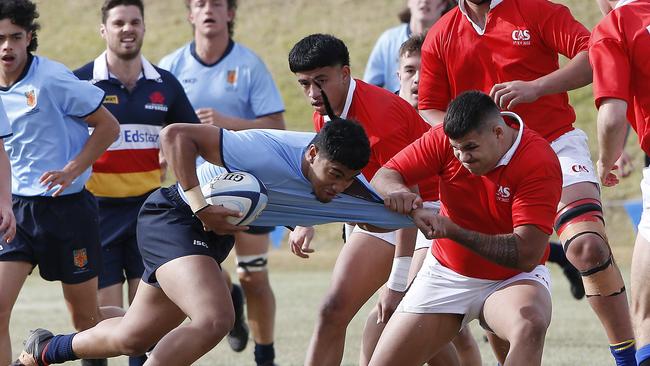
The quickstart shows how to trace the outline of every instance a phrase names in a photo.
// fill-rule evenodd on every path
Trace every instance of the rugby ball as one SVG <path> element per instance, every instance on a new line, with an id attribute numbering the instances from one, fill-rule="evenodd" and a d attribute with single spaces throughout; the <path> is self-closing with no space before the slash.
<path id="1" fill-rule="evenodd" d="M 219 205 L 230 209 L 239 211 L 244 214 L 240 217 L 228 217 L 227 221 L 235 225 L 247 225 L 254 221 L 265 208 L 268 201 L 267 190 L 263 183 L 250 173 L 242 172 L 229 172 L 218 175 L 209 182 L 202 186 L 202 192 L 208 203 L 212 205 Z"/>

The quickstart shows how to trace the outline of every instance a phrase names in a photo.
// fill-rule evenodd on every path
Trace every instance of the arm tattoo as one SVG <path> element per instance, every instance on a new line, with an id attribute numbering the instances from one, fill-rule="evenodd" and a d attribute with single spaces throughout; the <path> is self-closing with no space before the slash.
<path id="1" fill-rule="evenodd" d="M 489 235 L 467 230 L 461 229 L 456 238 L 450 238 L 487 259 L 500 265 L 511 268 L 517 268 L 519 263 L 519 252 L 517 244 L 517 236 L 514 234 Z"/>

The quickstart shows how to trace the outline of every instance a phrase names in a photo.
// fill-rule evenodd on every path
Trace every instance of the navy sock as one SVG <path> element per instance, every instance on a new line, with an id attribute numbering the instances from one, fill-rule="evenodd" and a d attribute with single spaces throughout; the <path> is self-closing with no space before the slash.
<path id="1" fill-rule="evenodd" d="M 44 355 L 40 356 L 49 364 L 60 363 L 79 359 L 74 353 L 72 347 L 72 342 L 73 338 L 77 333 L 66 335 L 57 335 L 53 337 L 47 345 L 45 349 Z"/>
<path id="2" fill-rule="evenodd" d="M 147 359 L 147 357 L 146 355 L 142 355 L 140 356 L 133 356 L 129 357 L 129 360 L 128 365 L 131 366 L 143 366 Z"/>
<path id="3" fill-rule="evenodd" d="M 636 360 L 639 366 L 650 366 L 650 344 L 642 347 L 636 351 Z"/>
<path id="4" fill-rule="evenodd" d="M 273 343 L 265 345 L 257 344 L 256 342 L 255 347 L 254 354 L 257 365 L 269 364 L 273 362 L 275 357 L 274 347 Z"/>
<path id="5" fill-rule="evenodd" d="M 615 360 L 617 366 L 636 366 L 636 362 L 635 355 L 636 351 L 635 346 L 635 342 L 634 339 L 615 344 L 610 346 L 610 351 Z"/>
<path id="6" fill-rule="evenodd" d="M 566 266 L 569 263 L 564 252 L 564 250 L 561 244 L 554 242 L 550 242 L 550 251 L 548 261 L 559 265 L 562 267 Z"/>

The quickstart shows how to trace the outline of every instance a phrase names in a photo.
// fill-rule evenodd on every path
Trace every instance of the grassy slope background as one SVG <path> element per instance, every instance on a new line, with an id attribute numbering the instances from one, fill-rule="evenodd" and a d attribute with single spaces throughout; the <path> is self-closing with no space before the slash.
<path id="1" fill-rule="evenodd" d="M 362 77 L 366 61 L 373 44 L 382 31 L 397 24 L 396 14 L 406 1 L 400 0 L 331 0 L 322 2 L 306 0 L 240 0 L 234 39 L 255 50 L 265 61 L 281 91 L 286 107 L 285 117 L 290 130 L 311 130 L 311 110 L 288 68 L 286 58 L 291 46 L 305 35 L 318 32 L 334 34 L 345 41 L 350 51 L 353 76 Z M 292 257 L 284 247 L 271 254 L 272 279 L 278 300 L 277 338 L 278 360 L 282 365 L 300 365 L 313 327 L 318 302 L 327 286 L 330 271 L 340 246 L 339 225 L 327 225 L 320 228 L 315 245 L 319 252 L 314 259 L 303 261 Z M 42 28 L 39 34 L 40 47 L 37 53 L 62 62 L 71 68 L 76 68 L 95 58 L 106 47 L 98 32 L 101 0 L 37 0 Z M 544 365 L 611 365 L 607 350 L 602 347 L 606 341 L 593 314 L 584 301 L 576 302 L 568 296 L 565 282 L 560 272 L 552 267 L 554 277 L 554 320 L 548 335 Z M 48 325 L 59 331 L 70 331 L 59 289 L 31 275 L 17 305 L 12 322 L 14 351 L 18 350 L 20 339 L 26 330 L 41 325 Z M 186 11 L 183 0 L 145 0 L 145 21 L 147 28 L 143 53 L 154 64 L 163 56 L 184 44 L 191 38 L 191 30 L 186 20 Z M 620 200 L 639 197 L 640 168 L 615 189 L 604 189 L 609 238 L 626 275 L 634 236 L 632 226 L 620 205 Z M 592 156 L 595 156 L 595 114 L 590 86 L 570 93 L 578 118 L 577 125 L 588 133 L 591 139 Z M 219 346 L 197 364 L 206 365 L 252 365 L 252 343 L 243 354 L 234 354 L 224 345 Z M 591 29 L 601 17 L 594 2 L 583 0 L 556 0 L 570 7 L 576 17 Z M 356 364 L 361 324 L 368 310 L 367 305 L 350 327 L 344 364 Z M 487 347 L 481 343 L 485 364 L 495 364 Z M 631 148 L 637 168 L 642 167 L 642 156 L 636 148 Z M 118 359 L 110 364 L 125 365 L 125 359 Z M 636 146 L 636 139 L 631 136 L 628 146 Z"/>

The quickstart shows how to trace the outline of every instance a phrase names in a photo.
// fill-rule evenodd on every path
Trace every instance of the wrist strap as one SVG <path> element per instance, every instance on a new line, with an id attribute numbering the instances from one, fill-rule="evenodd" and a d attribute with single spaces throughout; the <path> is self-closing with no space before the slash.
<path id="1" fill-rule="evenodd" d="M 195 214 L 209 206 L 205 198 L 202 193 L 200 185 L 198 185 L 190 189 L 183 191 L 188 201 L 188 203 L 193 213 Z"/>
<path id="2" fill-rule="evenodd" d="M 389 278 L 386 284 L 388 288 L 395 291 L 402 292 L 406 291 L 408 284 L 408 278 L 409 270 L 411 265 L 412 257 L 403 256 L 394 258 Z"/>

